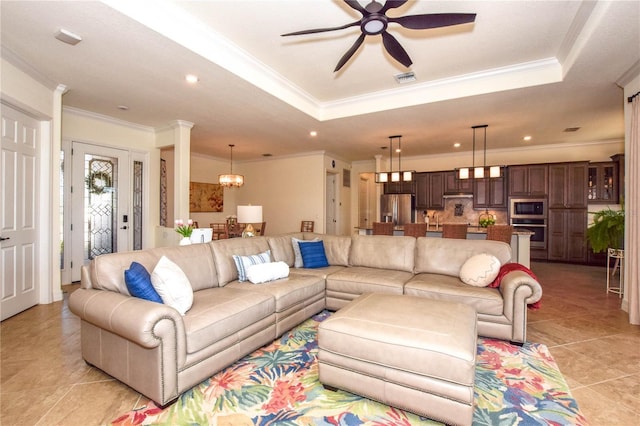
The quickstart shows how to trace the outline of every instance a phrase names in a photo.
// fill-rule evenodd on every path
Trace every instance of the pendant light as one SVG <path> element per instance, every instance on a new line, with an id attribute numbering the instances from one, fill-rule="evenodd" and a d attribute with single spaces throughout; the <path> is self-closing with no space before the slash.
<path id="1" fill-rule="evenodd" d="M 375 172 L 375 183 L 385 183 L 392 182 L 396 183 L 401 182 L 413 182 L 415 171 L 403 171 L 401 164 L 401 139 L 402 135 L 394 135 L 389 137 L 390 165 L 390 172 Z M 398 154 L 398 170 L 393 172 L 393 140 L 398 138 L 398 148 L 395 150 Z"/>
<path id="2" fill-rule="evenodd" d="M 232 168 L 233 166 L 233 158 L 232 156 L 234 144 L 229 144 L 230 150 L 230 174 L 219 174 L 219 183 L 221 186 L 230 188 L 235 187 L 239 187 L 243 186 L 244 182 L 244 175 L 233 174 Z"/>
<path id="3" fill-rule="evenodd" d="M 473 178 L 481 179 L 485 177 L 487 167 L 486 164 L 487 136 L 487 131 L 488 125 L 484 124 L 482 125 L 478 125 L 472 126 L 473 132 L 472 161 L 472 168 L 470 169 L 467 167 L 457 169 L 458 173 L 458 179 L 470 179 L 472 170 L 473 174 Z M 477 129 L 484 129 L 483 140 L 483 162 L 482 166 L 475 167 L 475 156 L 476 134 Z M 502 170 L 502 166 L 490 166 L 488 178 L 497 178 L 501 177 Z"/>

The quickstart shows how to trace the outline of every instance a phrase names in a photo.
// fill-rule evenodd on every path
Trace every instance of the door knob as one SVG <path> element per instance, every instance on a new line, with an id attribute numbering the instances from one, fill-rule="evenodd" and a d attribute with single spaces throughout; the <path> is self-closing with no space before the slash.
<path id="1" fill-rule="evenodd" d="M 126 226 L 121 226 L 123 227 L 119 228 L 125 230 L 129 228 L 125 225 Z"/>
<path id="2" fill-rule="evenodd" d="M 11 238 L 9 237 L 0 237 L 0 241 L 10 240 L 9 239 Z"/>

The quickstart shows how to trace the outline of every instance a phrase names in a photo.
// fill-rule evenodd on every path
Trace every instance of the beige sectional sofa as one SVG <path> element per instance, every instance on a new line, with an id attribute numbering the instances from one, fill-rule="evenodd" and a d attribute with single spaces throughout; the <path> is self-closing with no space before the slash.
<path id="1" fill-rule="evenodd" d="M 81 287 L 70 295 L 70 309 L 81 318 L 82 356 L 88 362 L 162 405 L 166 405 L 185 391 L 324 309 L 337 310 L 363 293 L 413 294 L 428 298 L 460 302 L 474 306 L 478 315 L 478 331 L 480 335 L 523 343 L 526 338 L 526 305 L 540 299 L 542 290 L 538 282 L 524 272 L 514 271 L 506 275 L 499 288 L 472 287 L 461 282 L 457 275 L 465 260 L 477 253 L 492 253 L 504 264 L 510 261 L 510 246 L 500 242 L 390 236 L 334 236 L 310 233 L 294 233 L 286 235 L 220 240 L 205 244 L 159 248 L 99 256 L 83 269 Z M 184 271 L 193 290 L 192 308 L 183 316 L 171 307 L 129 296 L 123 273 L 135 260 L 151 272 L 162 255 L 168 257 Z M 251 255 L 270 250 L 272 260 L 295 265 L 291 237 L 307 240 L 322 238 L 329 267 L 314 269 L 290 269 L 289 277 L 261 284 L 237 281 L 238 275 L 232 255 Z"/>

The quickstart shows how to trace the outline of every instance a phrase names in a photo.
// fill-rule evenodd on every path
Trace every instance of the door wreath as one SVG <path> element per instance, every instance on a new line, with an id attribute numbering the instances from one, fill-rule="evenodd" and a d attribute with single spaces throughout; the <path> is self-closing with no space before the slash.
<path id="1" fill-rule="evenodd" d="M 111 187 L 112 183 L 112 179 L 110 174 L 106 172 L 102 171 L 96 171 L 94 172 L 90 172 L 89 176 L 85 179 L 90 193 L 95 194 L 103 194 L 105 191 L 105 189 Z"/>

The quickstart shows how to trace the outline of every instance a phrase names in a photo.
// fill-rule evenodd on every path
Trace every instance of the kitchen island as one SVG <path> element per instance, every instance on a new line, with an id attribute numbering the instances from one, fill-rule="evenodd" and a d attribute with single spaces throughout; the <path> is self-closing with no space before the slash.
<path id="1" fill-rule="evenodd" d="M 512 257 L 514 261 L 530 268 L 530 238 L 533 232 L 527 231 L 514 231 L 512 236 L 511 243 Z M 486 228 L 473 226 L 469 226 L 467 230 L 467 239 L 472 240 L 482 240 L 486 239 Z M 427 229 L 426 237 L 437 238 L 442 238 L 442 225 L 429 225 Z M 372 228 L 356 228 L 359 235 L 372 235 Z M 404 235 L 403 226 L 396 226 L 394 229 L 394 235 L 399 236 Z"/>

